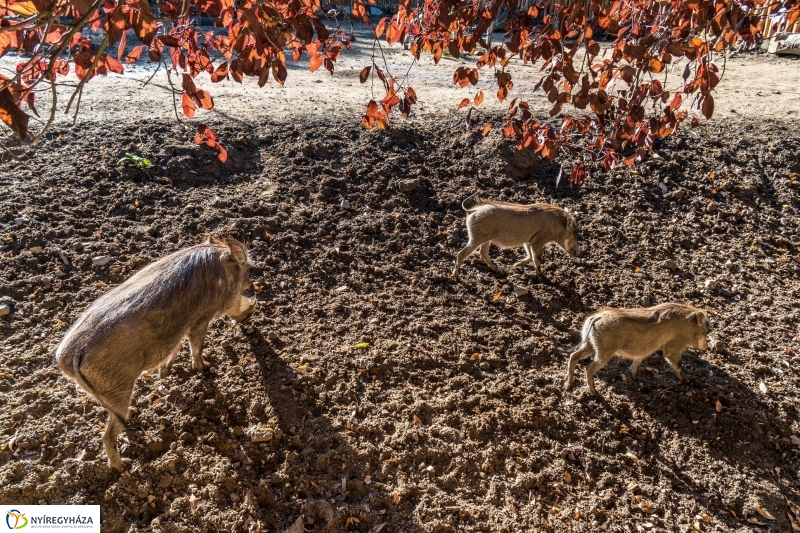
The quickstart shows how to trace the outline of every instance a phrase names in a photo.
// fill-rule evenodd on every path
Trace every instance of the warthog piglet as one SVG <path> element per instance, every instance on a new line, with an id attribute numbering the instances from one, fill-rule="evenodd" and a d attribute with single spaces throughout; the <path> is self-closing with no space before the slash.
<path id="1" fill-rule="evenodd" d="M 572 256 L 577 256 L 579 252 L 577 228 L 574 217 L 569 211 L 555 205 L 543 203 L 525 205 L 478 198 L 472 202 L 470 197 L 461 205 L 468 214 L 466 221 L 469 239 L 467 244 L 458 254 L 452 276 L 458 280 L 460 267 L 466 258 L 478 248 L 485 263 L 495 272 L 500 272 L 490 259 L 489 250 L 492 243 L 503 248 L 525 247 L 526 258 L 516 263 L 514 268 L 534 261 L 537 275 L 542 278 L 541 261 L 542 252 L 546 244 L 554 242 L 558 244 Z"/>
<path id="2" fill-rule="evenodd" d="M 634 380 L 640 363 L 660 349 L 663 355 L 682 382 L 687 381 L 680 367 L 681 354 L 688 346 L 703 351 L 707 350 L 707 338 L 709 323 L 705 312 L 688 304 L 672 302 L 646 308 L 621 309 L 615 308 L 603 308 L 586 319 L 583 326 L 582 339 L 576 350 L 570 356 L 564 388 L 569 390 L 574 380 L 574 372 L 577 362 L 594 354 L 594 359 L 587 368 L 587 378 L 590 391 L 596 395 L 594 375 L 616 355 L 633 361 L 630 369 Z"/>
<path id="3" fill-rule="evenodd" d="M 129 416 L 129 408 L 135 381 L 145 371 L 160 368 L 163 372 L 178 353 L 184 337 L 188 337 L 194 368 L 200 370 L 205 367 L 201 353 L 209 322 L 216 316 L 227 315 L 241 322 L 252 314 L 255 303 L 243 295 L 250 285 L 248 261 L 245 246 L 232 238 L 212 238 L 208 242 L 180 250 L 146 267 L 129 279 L 100 297 L 83 313 L 69 330 L 57 348 L 55 359 L 62 373 L 75 381 L 109 412 L 109 420 L 103 439 L 110 467 L 124 468 L 116 440 Z"/>

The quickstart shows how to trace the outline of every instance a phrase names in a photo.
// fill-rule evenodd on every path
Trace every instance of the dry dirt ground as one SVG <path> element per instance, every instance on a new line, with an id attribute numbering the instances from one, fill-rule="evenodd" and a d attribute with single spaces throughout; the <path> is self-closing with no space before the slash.
<path id="1" fill-rule="evenodd" d="M 3 140 L 21 161 L 0 153 L 0 298 L 13 312 L 0 320 L 0 503 L 100 503 L 105 531 L 357 531 L 361 532 L 662 531 L 791 531 L 790 514 L 800 503 L 800 423 L 798 419 L 800 208 L 797 62 L 765 57 L 733 57 L 717 98 L 718 118 L 657 145 L 655 158 L 637 168 L 605 173 L 595 167 L 580 190 L 555 185 L 559 167 L 516 152 L 494 129 L 487 137 L 464 129 L 463 116 L 451 112 L 464 93 L 447 86 L 453 69 L 422 65 L 415 88 L 425 102 L 414 119 L 396 122 L 390 131 L 366 131 L 357 120 L 369 95 L 355 77 L 366 59 L 355 50 L 329 85 L 295 68 L 285 89 L 214 85 L 219 113 L 204 116 L 228 147 L 229 161 L 222 165 L 211 150 L 193 145 L 191 129 L 174 121 L 169 103 L 154 109 L 147 101 L 161 94 L 138 89 L 147 70 L 91 83 L 76 128 L 63 119 L 34 149 Z M 184 350 L 171 376 L 144 375 L 135 390 L 135 414 L 119 441 L 133 467 L 121 474 L 106 467 L 101 439 L 106 413 L 58 371 L 51 359 L 59 339 L 89 303 L 142 266 L 219 229 L 243 234 L 250 246 L 259 311 L 244 328 L 222 318 L 212 323 L 204 354 L 212 369 L 194 374 Z M 572 392 L 561 391 L 567 356 L 558 348 L 575 344 L 582 319 L 602 305 L 635 306 L 681 298 L 709 310 L 714 350 L 685 353 L 683 367 L 690 383 L 681 385 L 661 357 L 649 359 L 634 382 L 622 362 L 614 362 L 597 376 L 603 401 L 588 395 L 583 364 Z M 545 252 L 545 282 L 537 282 L 532 267 L 510 268 L 522 251 L 491 251 L 505 274 L 494 274 L 474 256 L 465 263 L 460 284 L 446 277 L 465 236 L 461 200 L 475 191 L 506 200 L 555 202 L 576 210 L 584 255 L 572 259 L 554 245 Z M 115 166 L 126 150 L 151 158 L 155 166 L 145 171 Z M 502 106 L 489 107 L 484 116 L 499 125 Z M 419 179 L 414 191 L 400 192 L 400 179 Z M 92 268 L 92 257 L 109 254 L 110 264 Z M 515 284 L 531 291 L 520 299 L 511 292 Z"/>

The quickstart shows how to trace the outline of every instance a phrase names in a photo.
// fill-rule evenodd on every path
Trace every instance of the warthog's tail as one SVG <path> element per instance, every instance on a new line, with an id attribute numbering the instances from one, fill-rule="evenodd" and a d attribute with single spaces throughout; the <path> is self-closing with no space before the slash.
<path id="1" fill-rule="evenodd" d="M 474 193 L 465 199 L 462 203 L 462 209 L 467 212 L 474 211 L 478 207 L 484 203 L 482 198 L 478 197 L 478 193 Z"/>

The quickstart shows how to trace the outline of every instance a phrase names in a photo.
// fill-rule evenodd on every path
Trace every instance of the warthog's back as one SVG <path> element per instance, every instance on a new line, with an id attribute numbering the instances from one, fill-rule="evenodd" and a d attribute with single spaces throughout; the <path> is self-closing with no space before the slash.
<path id="1" fill-rule="evenodd" d="M 58 347 L 55 356 L 63 372 L 72 375 L 73 362 L 65 360 L 98 347 L 110 347 L 122 344 L 153 347 L 174 345 L 186 332 L 184 324 L 192 323 L 202 314 L 220 310 L 230 296 L 230 289 L 219 285 L 225 281 L 224 268 L 214 254 L 214 249 L 207 245 L 199 245 L 175 253 L 148 266 L 120 285 L 100 297 L 85 311 L 68 332 Z"/>
<path id="2" fill-rule="evenodd" d="M 612 349 L 619 354 L 631 357 L 643 357 L 651 354 L 669 342 L 674 341 L 689 343 L 693 338 L 693 326 L 691 314 L 694 309 L 689 306 L 676 306 L 679 304 L 664 304 L 650 309 L 603 309 L 591 317 L 596 319 L 593 323 L 593 337 L 605 348 Z"/>
<path id="3" fill-rule="evenodd" d="M 530 241 L 534 235 L 540 234 L 544 237 L 559 235 L 563 230 L 566 218 L 564 210 L 557 206 L 544 203 L 526 205 L 484 201 L 469 212 L 467 223 L 470 231 L 474 232 L 479 241 L 484 235 L 486 240 L 491 239 L 492 242 L 502 247 L 515 247 Z"/>

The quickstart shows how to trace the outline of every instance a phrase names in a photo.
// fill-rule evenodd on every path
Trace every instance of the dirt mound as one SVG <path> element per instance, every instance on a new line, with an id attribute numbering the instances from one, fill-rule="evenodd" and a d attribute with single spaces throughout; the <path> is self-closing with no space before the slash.
<path id="1" fill-rule="evenodd" d="M 657 157 L 640 168 L 603 173 L 590 165 L 591 178 L 581 190 L 554 185 L 559 166 L 515 153 L 495 130 L 487 138 L 463 131 L 462 121 L 417 119 L 385 133 L 311 120 L 294 129 L 275 124 L 211 123 L 228 147 L 229 161 L 224 165 L 173 122 L 53 130 L 38 152 L 13 148 L 31 169 L 0 155 L 1 302 L 12 312 L 0 320 L 0 503 L 100 503 L 107 531 L 344 531 L 688 531 L 789 530 L 786 501 L 798 504 L 798 317 L 798 184 L 800 141 L 791 124 L 711 123 L 656 146 Z M 222 318 L 212 323 L 204 355 L 213 368 L 193 374 L 187 353 L 181 354 L 169 378 L 141 377 L 135 393 L 136 412 L 121 440 L 122 455 L 134 460 L 131 471 L 121 474 L 106 468 L 101 439 L 106 414 L 60 373 L 50 359 L 62 335 L 90 301 L 149 262 L 221 228 L 240 233 L 250 246 L 260 310 L 244 328 Z M 612 362 L 597 378 L 604 402 L 588 397 L 582 365 L 573 392 L 561 391 L 567 356 L 558 348 L 575 343 L 584 317 L 602 305 L 635 306 L 684 299 L 712 313 L 712 351 L 683 356 L 688 385 L 681 385 L 658 356 L 644 363 L 635 382 L 622 362 Z M 553 201 L 576 210 L 584 255 L 574 260 L 554 246 L 545 252 L 546 283 L 537 283 L 532 266 L 509 270 L 522 250 L 491 251 L 505 275 L 494 275 L 475 255 L 464 263 L 461 284 L 447 279 L 456 253 L 465 241 L 462 199 L 473 192 L 512 201 Z M 151 158 L 155 165 L 145 171 L 114 166 L 126 150 Z M 92 266 L 92 257 L 111 256 L 106 266 Z M 511 292 L 515 284 L 531 291 L 520 299 Z"/>

